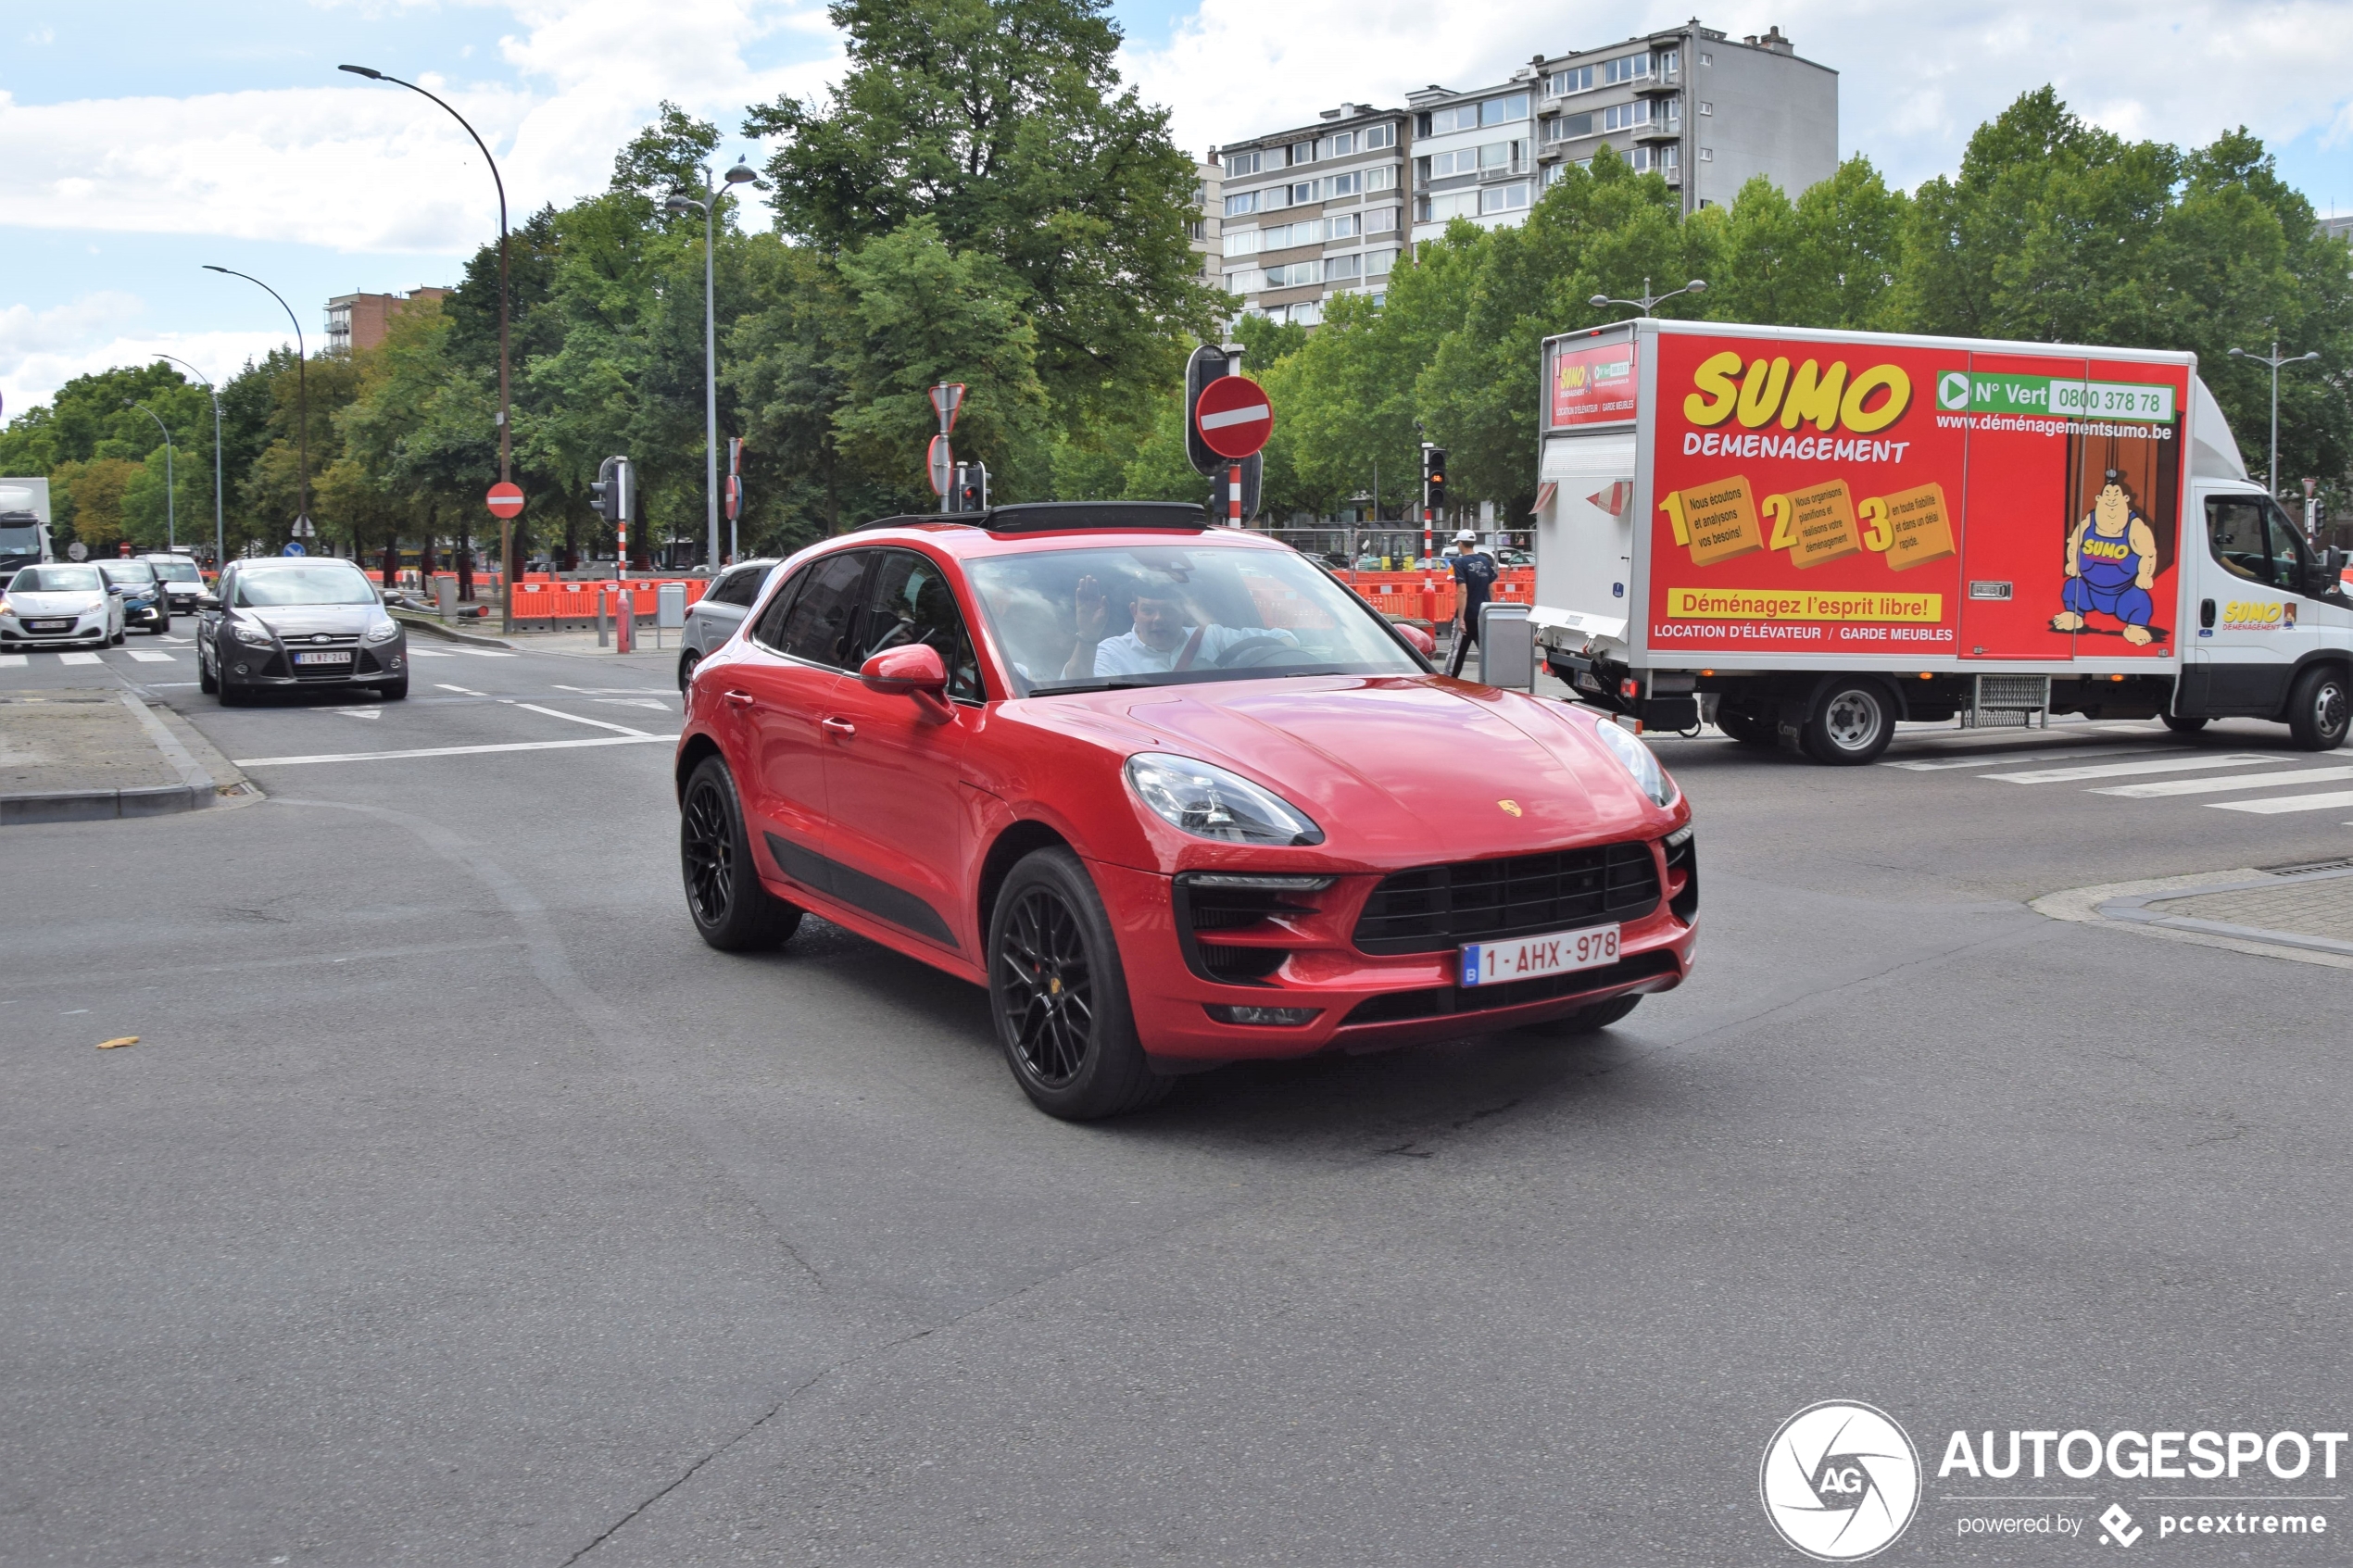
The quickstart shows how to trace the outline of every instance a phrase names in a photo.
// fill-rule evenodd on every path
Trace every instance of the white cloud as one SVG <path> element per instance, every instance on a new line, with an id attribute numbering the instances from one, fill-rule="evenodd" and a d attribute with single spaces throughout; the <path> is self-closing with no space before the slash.
<path id="1" fill-rule="evenodd" d="M 1880 0 L 1745 0 L 1701 18 L 1736 39 L 1779 23 L 1804 56 L 1841 72 L 1841 151 L 1867 153 L 1889 177 L 1908 186 L 1955 166 L 1969 132 L 2024 92 L 2052 82 L 2078 112 L 2121 132 L 2196 144 L 2241 122 L 2274 144 L 2314 131 L 2342 138 L 2353 128 L 2353 0 L 2262 0 L 2256 4 L 2150 4 L 2145 0 L 1919 0 L 1897 7 Z M 1313 122 L 1317 112 L 1345 100 L 1402 106 L 1404 92 L 1433 81 L 1462 90 L 1498 83 L 1537 51 L 1555 54 L 1676 24 L 1692 13 L 1685 0 L 1627 8 L 1582 0 L 1532 13 L 1514 7 L 1431 7 L 1418 0 L 1295 0 L 1270 29 L 1261 0 L 1205 0 L 1164 47 L 1130 50 L 1125 65 L 1149 98 L 1171 106 L 1179 144 L 1194 149 Z"/>
<path id="2" fill-rule="evenodd" d="M 118 366 L 150 364 L 161 354 L 187 360 L 219 384 L 253 359 L 286 343 L 286 333 L 261 332 L 143 332 L 136 328 L 146 308 L 139 297 L 116 291 L 82 295 L 67 304 L 40 312 L 21 305 L 0 307 L 0 416 L 10 420 L 50 397 L 66 380 Z"/>
<path id="3" fill-rule="evenodd" d="M 432 104 L 398 87 L 341 75 L 312 88 L 21 105 L 0 93 L 0 207 L 13 221 L 39 228 L 200 234 L 320 245 L 349 252 L 457 253 L 470 249 L 496 227 L 496 194 L 465 132 Z M 643 0 L 513 0 L 521 31 L 501 43 L 510 82 L 423 82 L 464 115 L 497 154 L 514 219 L 549 202 L 561 206 L 605 185 L 614 150 L 669 98 L 717 121 L 732 141 L 745 105 L 787 92 L 809 94 L 838 69 L 839 53 L 815 0 L 667 0 L 654 20 Z M 780 32 L 799 38 L 804 60 L 759 70 L 743 60 L 744 46 Z"/>

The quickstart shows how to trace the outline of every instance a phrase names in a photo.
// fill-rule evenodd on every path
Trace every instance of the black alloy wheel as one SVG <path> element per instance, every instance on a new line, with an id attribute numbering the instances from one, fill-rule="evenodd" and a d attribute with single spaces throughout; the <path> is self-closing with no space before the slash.
<path id="1" fill-rule="evenodd" d="M 206 658 L 200 645 L 198 652 L 199 674 L 198 688 L 203 695 L 218 695 L 220 687 L 212 667 Z"/>
<path id="2" fill-rule="evenodd" d="M 2335 750 L 2346 743 L 2349 722 L 2353 722 L 2353 694 L 2348 693 L 2347 678 L 2342 671 L 2329 666 L 2315 666 L 2297 679 L 2289 699 L 2287 717 L 2293 739 L 2297 748 L 2311 751 Z"/>
<path id="3" fill-rule="evenodd" d="M 1018 1084 L 1040 1110 L 1065 1120 L 1089 1120 L 1139 1109 L 1164 1097 L 1174 1080 L 1152 1070 L 1138 1038 L 1113 931 L 1098 893 L 1076 857 L 1065 848 L 1034 850 L 1009 872 L 992 912 L 988 943 L 991 1007 L 1000 1042 Z"/>
<path id="4" fill-rule="evenodd" d="M 683 879 L 690 913 L 705 943 L 721 951 L 740 952 L 776 947 L 797 932 L 803 911 L 766 891 L 758 879 L 733 780 L 722 758 L 706 757 L 690 776 L 681 805 L 680 847 Z"/>

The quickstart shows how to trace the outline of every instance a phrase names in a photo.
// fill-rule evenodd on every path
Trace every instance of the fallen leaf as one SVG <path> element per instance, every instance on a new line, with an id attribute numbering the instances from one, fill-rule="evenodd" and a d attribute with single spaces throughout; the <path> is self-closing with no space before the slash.
<path id="1" fill-rule="evenodd" d="M 133 1035 L 114 1038 L 99 1043 L 95 1048 L 103 1050 L 118 1048 L 133 1045 L 139 1042 L 140 1037 Z"/>

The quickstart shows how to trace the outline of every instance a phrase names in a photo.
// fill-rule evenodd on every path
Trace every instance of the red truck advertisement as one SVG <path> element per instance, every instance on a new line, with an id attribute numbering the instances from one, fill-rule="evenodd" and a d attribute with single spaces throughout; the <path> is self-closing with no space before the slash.
<path id="1" fill-rule="evenodd" d="M 2165 658 L 2176 650 L 2178 525 L 2184 474 L 2181 418 L 2189 395 L 2185 366 L 2064 355 L 1993 354 L 1958 347 L 1675 333 L 1655 336 L 1656 407 L 1642 423 L 1653 445 L 1648 645 L 1655 650 L 1879 655 L 1894 665 L 1919 657 L 1974 659 Z M 1631 364 L 1632 343 L 1613 345 Z"/>

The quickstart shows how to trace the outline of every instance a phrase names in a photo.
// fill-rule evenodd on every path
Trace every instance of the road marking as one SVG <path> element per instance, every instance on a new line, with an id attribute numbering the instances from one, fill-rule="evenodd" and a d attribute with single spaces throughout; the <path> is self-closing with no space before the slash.
<path id="1" fill-rule="evenodd" d="M 440 659 L 453 657 L 449 653 L 438 651 L 420 649 L 412 647 L 409 651 L 411 659 Z"/>
<path id="2" fill-rule="evenodd" d="M 379 720 L 383 714 L 380 708 L 339 708 L 321 709 L 321 711 L 364 720 Z"/>
<path id="3" fill-rule="evenodd" d="M 98 665 L 103 663 L 99 654 L 94 652 L 67 652 L 59 655 L 59 663 L 63 665 L 82 666 L 86 665 Z"/>
<path id="4" fill-rule="evenodd" d="M 1982 775 L 1986 779 L 2027 784 L 2070 782 L 2127 775 L 2251 766 L 2276 762 L 2276 756 L 2257 754 L 2218 754 L 2139 762 L 2108 764 L 2087 767 L 2032 771 L 2018 773 L 1994 773 Z"/>
<path id="5" fill-rule="evenodd" d="M 660 688 L 582 688 L 556 683 L 551 688 L 588 696 L 649 696 L 667 695 Z"/>
<path id="6" fill-rule="evenodd" d="M 1881 766 L 1914 771 L 1938 771 L 1995 766 L 2017 762 L 2059 759 L 2087 755 L 2086 747 L 2078 746 L 2067 750 L 2006 755 L 1998 753 L 1980 754 L 1959 759 L 1931 760 L 1882 760 Z M 2101 746 L 2091 750 L 2089 754 L 2103 757 L 2143 755 L 2167 747 L 2141 747 L 2115 748 Z"/>
<path id="7" fill-rule="evenodd" d="M 2342 808 L 2353 804 L 2353 792 L 2339 791 L 2309 796 L 2284 797 L 2246 801 L 2204 803 L 2210 809 L 2230 809 L 2259 814 L 2272 814 Z"/>
<path id="8" fill-rule="evenodd" d="M 485 694 L 458 685 L 437 683 L 435 689 L 453 692 L 472 696 L 484 696 Z"/>
<path id="9" fill-rule="evenodd" d="M 666 738 L 651 736 L 647 732 L 583 716 L 573 714 L 534 704 L 509 699 L 500 699 L 509 705 L 531 711 L 610 731 L 620 734 L 646 738 Z"/>
<path id="10" fill-rule="evenodd" d="M 671 710 L 667 704 L 658 698 L 643 697 L 600 697 L 594 699 L 603 705 L 624 706 L 667 713 Z"/>
<path id="11" fill-rule="evenodd" d="M 673 737 L 648 734 L 601 736 L 570 740 L 497 744 L 390 751 L 323 754 L 236 759 L 235 765 L 242 768 L 384 760 L 638 745 L 653 743 L 674 744 Z"/>
<path id="12" fill-rule="evenodd" d="M 177 661 L 173 654 L 156 651 L 132 650 L 129 654 L 130 659 L 135 661 L 146 663 L 172 663 Z"/>
<path id="13" fill-rule="evenodd" d="M 2256 774 L 2239 774 L 2229 777 L 2167 781 L 2096 789 L 2088 792 L 2137 799 L 2233 791 L 2284 785 L 2336 782 L 2353 779 L 2353 765 L 2323 768 L 2309 768 Z"/>
<path id="14" fill-rule="evenodd" d="M 493 658 L 508 658 L 518 657 L 514 652 L 471 648 L 459 648 L 452 651 L 458 654 L 472 657 Z"/>
<path id="15" fill-rule="evenodd" d="M 19 654 L 0 655 L 0 669 L 20 669 L 28 667 L 29 656 Z"/>

